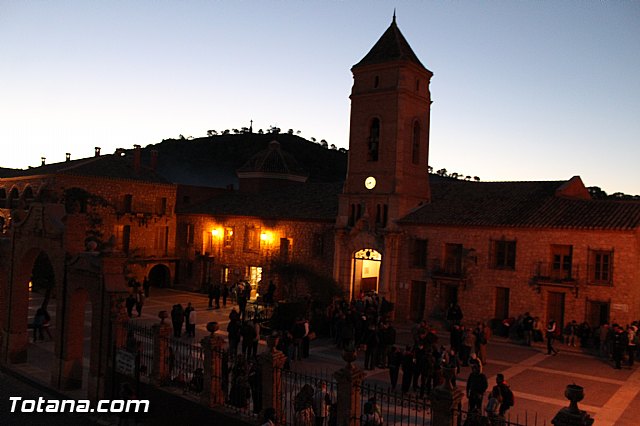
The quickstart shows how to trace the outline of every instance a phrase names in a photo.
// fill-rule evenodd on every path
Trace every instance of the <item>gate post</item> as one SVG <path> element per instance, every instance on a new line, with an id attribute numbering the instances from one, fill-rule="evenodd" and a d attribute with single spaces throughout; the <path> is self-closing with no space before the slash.
<path id="1" fill-rule="evenodd" d="M 464 392 L 459 388 L 452 385 L 453 368 L 443 368 L 443 373 L 445 377 L 444 383 L 434 388 L 430 398 L 432 406 L 432 424 L 440 426 L 457 426 L 459 422 L 459 410 Z"/>
<path id="2" fill-rule="evenodd" d="M 355 426 L 360 425 L 361 407 L 361 384 L 365 377 L 365 373 L 353 364 L 356 358 L 356 352 L 344 351 L 342 357 L 347 363 L 347 365 L 333 374 L 337 382 L 337 422 L 338 426 Z"/>
<path id="3" fill-rule="evenodd" d="M 258 355 L 257 359 L 260 366 L 262 385 L 262 409 L 274 408 L 277 424 L 285 424 L 286 421 L 282 395 L 282 369 L 286 360 L 286 356 L 280 351 L 275 348 L 279 339 L 278 335 L 274 333 L 266 339 L 269 350 Z"/>
<path id="4" fill-rule="evenodd" d="M 225 340 L 221 337 L 214 334 L 219 328 L 218 322 L 209 322 L 206 329 L 210 332 L 210 336 L 204 337 L 201 342 L 204 358 L 203 368 L 204 367 L 203 389 L 200 397 L 201 403 L 209 407 L 223 405 L 225 401 L 225 392 L 223 392 L 223 349 Z"/>
<path id="5" fill-rule="evenodd" d="M 593 425 L 594 421 L 587 412 L 579 409 L 577 403 L 584 398 L 584 387 L 577 385 L 571 384 L 566 387 L 564 395 L 570 402 L 569 407 L 563 408 L 559 411 L 551 421 L 554 426 L 589 426 Z"/>
<path id="6" fill-rule="evenodd" d="M 168 360 L 170 355 L 169 338 L 172 328 L 165 320 L 168 316 L 167 312 L 163 310 L 158 313 L 158 317 L 160 318 L 160 323 L 152 325 L 153 345 L 154 354 L 151 375 L 151 383 L 157 386 L 167 382 L 170 377 L 170 372 L 166 360 Z"/>

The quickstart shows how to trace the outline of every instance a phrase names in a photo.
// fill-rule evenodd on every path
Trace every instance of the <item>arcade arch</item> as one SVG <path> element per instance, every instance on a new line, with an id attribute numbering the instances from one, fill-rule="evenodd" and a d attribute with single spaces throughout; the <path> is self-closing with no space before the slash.
<path id="1" fill-rule="evenodd" d="M 157 264 L 150 269 L 148 276 L 149 284 L 153 287 L 162 288 L 166 288 L 170 287 L 170 270 L 166 265 L 162 264 Z"/>
<path id="2" fill-rule="evenodd" d="M 18 207 L 19 197 L 20 195 L 18 189 L 14 186 L 9 193 L 9 194 L 6 206 L 7 208 L 14 209 Z"/>

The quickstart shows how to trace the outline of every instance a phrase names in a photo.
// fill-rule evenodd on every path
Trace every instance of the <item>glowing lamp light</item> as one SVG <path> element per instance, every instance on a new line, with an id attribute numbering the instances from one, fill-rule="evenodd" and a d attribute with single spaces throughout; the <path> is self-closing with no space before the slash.
<path id="1" fill-rule="evenodd" d="M 30 293 L 31 292 L 33 288 L 33 286 L 32 281 L 29 281 L 28 285 L 28 289 Z"/>
<path id="2" fill-rule="evenodd" d="M 216 237 L 220 235 L 220 231 L 217 229 L 213 229 L 211 232 L 212 236 Z"/>
<path id="3" fill-rule="evenodd" d="M 264 233 L 261 234 L 260 237 L 262 241 L 267 242 L 271 240 L 271 237 L 269 233 L 264 232 Z"/>

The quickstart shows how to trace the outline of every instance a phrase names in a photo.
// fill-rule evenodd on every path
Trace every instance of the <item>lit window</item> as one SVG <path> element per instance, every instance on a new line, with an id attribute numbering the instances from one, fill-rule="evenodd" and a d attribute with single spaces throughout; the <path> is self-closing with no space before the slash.
<path id="1" fill-rule="evenodd" d="M 225 227 L 224 232 L 224 247 L 227 248 L 232 248 L 234 240 L 234 228 L 232 227 Z"/>

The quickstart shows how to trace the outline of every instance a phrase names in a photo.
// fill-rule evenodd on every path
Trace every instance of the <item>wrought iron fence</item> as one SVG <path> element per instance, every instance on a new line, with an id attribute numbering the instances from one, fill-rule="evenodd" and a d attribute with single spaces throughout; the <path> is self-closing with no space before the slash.
<path id="1" fill-rule="evenodd" d="M 359 390 L 362 413 L 358 419 L 354 419 L 354 423 L 363 425 L 370 424 L 375 424 L 380 418 L 385 425 L 411 426 L 423 426 L 431 424 L 431 410 L 428 400 L 417 395 L 397 393 L 376 385 L 362 384 Z"/>
<path id="2" fill-rule="evenodd" d="M 248 360 L 243 356 L 230 357 L 226 350 L 215 351 L 213 356 L 219 356 L 222 362 L 220 376 L 214 376 L 214 379 L 218 379 L 221 384 L 220 392 L 224 394 L 224 406 L 227 411 L 239 416 L 255 420 L 262 410 L 262 376 L 259 364 L 253 359 Z"/>
<path id="3" fill-rule="evenodd" d="M 317 371 L 312 375 L 283 369 L 279 371 L 281 379 L 281 393 L 284 411 L 284 419 L 279 419 L 279 423 L 286 425 L 309 424 L 304 421 L 305 417 L 315 423 L 315 417 L 321 417 L 325 419 L 323 424 L 335 424 L 337 401 L 337 385 L 329 372 Z"/>
<path id="4" fill-rule="evenodd" d="M 136 363 L 136 376 L 149 379 L 153 363 L 154 352 L 153 331 L 150 327 L 137 324 L 133 322 L 128 322 L 124 325 L 127 335 L 125 345 L 125 349 L 135 355 Z"/>
<path id="5" fill-rule="evenodd" d="M 506 417 L 496 415 L 490 416 L 481 415 L 481 413 L 465 411 L 460 407 L 458 409 L 458 426 L 542 426 L 546 426 L 546 419 L 539 419 L 537 413 L 528 413 L 526 410 L 523 417 L 520 413 L 516 414 L 515 420 L 508 411 Z"/>
<path id="6" fill-rule="evenodd" d="M 163 361 L 169 376 L 168 382 L 162 384 L 181 388 L 186 392 L 198 394 L 202 392 L 204 383 L 204 359 L 203 350 L 200 345 L 182 341 L 176 338 L 170 337 L 164 337 L 164 342 L 168 350 L 168 355 Z"/>
<path id="7" fill-rule="evenodd" d="M 154 331 L 151 327 L 129 322 L 124 325 L 126 340 L 122 348 L 135 355 L 135 377 L 148 379 L 151 375 L 155 354 L 155 343 L 167 347 L 168 355 L 159 364 L 169 376 L 163 386 L 178 386 L 184 393 L 201 394 L 207 381 L 205 376 L 204 351 L 200 344 L 185 342 L 173 337 L 165 337 L 154 343 Z M 338 388 L 332 372 L 326 371 L 303 372 L 280 369 L 273 377 L 279 377 L 283 412 L 279 423 L 284 425 L 307 424 L 316 422 L 316 417 L 325 417 L 323 424 L 335 424 L 337 417 Z M 248 360 L 242 355 L 231 357 L 226 348 L 220 348 L 213 351 L 213 364 L 212 381 L 219 384 L 219 389 L 211 389 L 211 392 L 219 392 L 219 400 L 229 413 L 253 421 L 262 412 L 262 373 L 259 364 L 254 357 Z M 429 400 L 416 394 L 402 394 L 379 385 L 363 383 L 351 391 L 351 398 L 359 398 L 360 412 L 354 413 L 349 424 L 360 425 L 379 424 L 403 426 L 424 426 L 432 424 L 432 413 Z M 546 420 L 538 418 L 537 413 L 518 413 L 514 416 L 507 413 L 506 418 L 495 416 L 489 417 L 465 411 L 460 406 L 452 413 L 457 415 L 457 426 L 546 426 Z"/>

